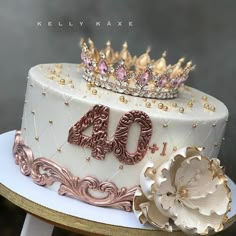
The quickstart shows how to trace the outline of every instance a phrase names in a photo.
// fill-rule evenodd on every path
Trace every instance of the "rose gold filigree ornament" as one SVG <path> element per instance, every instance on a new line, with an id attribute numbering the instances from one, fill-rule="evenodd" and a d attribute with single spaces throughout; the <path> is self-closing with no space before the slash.
<path id="1" fill-rule="evenodd" d="M 227 183 L 227 177 L 225 175 L 218 159 L 210 159 L 202 155 L 200 148 L 192 147 L 186 147 L 178 150 L 165 161 L 162 160 L 156 163 L 148 162 L 144 168 L 140 176 L 140 182 L 141 188 L 136 191 L 133 206 L 133 210 L 141 223 L 149 222 L 152 225 L 164 230 L 171 231 L 176 227 L 187 233 L 205 235 L 209 233 L 219 232 L 224 229 L 224 224 L 227 220 L 227 214 L 230 210 L 231 193 Z"/>

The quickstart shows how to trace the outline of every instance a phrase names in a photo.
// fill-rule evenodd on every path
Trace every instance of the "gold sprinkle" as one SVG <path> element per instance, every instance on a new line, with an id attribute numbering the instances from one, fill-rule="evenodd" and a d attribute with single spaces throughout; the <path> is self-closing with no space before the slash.
<path id="1" fill-rule="evenodd" d="M 97 90 L 95 89 L 93 89 L 92 92 L 93 95 L 97 95 Z"/>
<path id="2" fill-rule="evenodd" d="M 59 83 L 62 85 L 65 85 L 65 80 L 64 79 L 60 79 Z"/>
<path id="3" fill-rule="evenodd" d="M 173 150 L 174 152 L 177 151 L 177 147 L 173 147 Z"/>
<path id="4" fill-rule="evenodd" d="M 180 113 L 184 113 L 184 108 L 182 107 L 180 107 L 179 110 Z"/>
<path id="5" fill-rule="evenodd" d="M 209 108 L 209 104 L 207 103 L 205 103 L 204 106 L 205 109 L 208 109 Z"/>
<path id="6" fill-rule="evenodd" d="M 216 124 L 214 123 L 213 122 L 212 127 L 216 127 Z"/>
<path id="7" fill-rule="evenodd" d="M 213 145 L 216 147 L 219 145 L 216 143 Z"/>
<path id="8" fill-rule="evenodd" d="M 61 148 L 57 148 L 57 151 L 60 152 L 63 150 Z"/>
<path id="9" fill-rule="evenodd" d="M 92 159 L 90 157 L 86 157 L 86 161 L 90 161 Z"/>
<path id="10" fill-rule="evenodd" d="M 42 96 L 43 94 L 45 97 L 46 93 L 47 92 L 42 92 Z"/>
<path id="11" fill-rule="evenodd" d="M 148 108 L 152 107 L 151 106 L 151 103 L 150 102 L 146 102 L 145 106 Z"/>
<path id="12" fill-rule="evenodd" d="M 125 102 L 125 97 L 124 96 L 120 96 L 119 98 L 120 102 Z"/>
<path id="13" fill-rule="evenodd" d="M 39 137 L 37 136 L 36 135 L 35 140 L 39 141 Z"/>
<path id="14" fill-rule="evenodd" d="M 124 168 L 123 165 L 120 165 L 119 168 L 120 169 L 122 170 Z"/>
<path id="15" fill-rule="evenodd" d="M 208 98 L 205 94 L 203 97 L 202 95 L 202 100 L 205 101 L 209 100 L 208 99 Z"/>
<path id="16" fill-rule="evenodd" d="M 69 106 L 69 102 L 65 102 L 63 103 L 67 106 Z"/>
<path id="17" fill-rule="evenodd" d="M 195 122 L 192 126 L 192 128 L 196 128 L 197 126 L 197 124 Z"/>
<path id="18" fill-rule="evenodd" d="M 163 106 L 163 110 L 166 111 L 168 111 L 168 106 Z"/>
<path id="19" fill-rule="evenodd" d="M 125 98 L 124 103 L 127 104 L 128 102 L 127 98 L 126 100 Z"/>
<path id="20" fill-rule="evenodd" d="M 92 86 L 91 82 L 87 82 L 87 88 L 90 90 Z"/>
<path id="21" fill-rule="evenodd" d="M 168 126 L 167 122 L 166 124 L 165 122 L 163 125 L 164 128 L 167 128 Z"/>
<path id="22" fill-rule="evenodd" d="M 188 105 L 191 109 L 193 106 L 193 102 L 191 100 L 189 103 L 188 101 Z"/>
<path id="23" fill-rule="evenodd" d="M 159 109 L 163 109 L 163 105 L 164 107 L 163 103 L 159 103 L 158 106 Z"/>
<path id="24" fill-rule="evenodd" d="M 210 109 L 210 111 L 215 112 L 216 109 L 215 106 L 211 106 Z"/>
<path id="25" fill-rule="evenodd" d="M 51 120 L 47 121 L 51 124 L 53 124 L 53 121 Z"/>

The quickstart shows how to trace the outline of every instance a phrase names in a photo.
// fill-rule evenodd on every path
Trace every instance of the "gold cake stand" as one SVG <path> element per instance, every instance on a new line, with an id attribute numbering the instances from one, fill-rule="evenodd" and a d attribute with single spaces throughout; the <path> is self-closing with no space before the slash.
<path id="1" fill-rule="evenodd" d="M 109 224 L 90 220 L 67 214 L 63 212 L 55 210 L 31 200 L 31 199 L 24 196 L 18 192 L 14 191 L 11 186 L 7 186 L 7 185 L 1 177 L 1 166 L 0 168 L 0 194 L 5 198 L 11 202 L 24 210 L 38 219 L 48 223 L 54 226 L 54 225 L 68 230 L 74 232 L 79 233 L 83 235 L 100 235 L 123 236 L 129 236 L 133 235 L 142 236 L 180 236 L 184 235 L 181 231 L 177 231 L 170 233 L 158 230 L 142 228 L 133 228 L 116 225 Z M 225 226 L 226 229 L 236 221 L 236 210 L 235 204 L 233 198 L 233 203 L 232 211 L 235 211 L 231 215 Z M 1 143 L 3 139 L 3 135 L 0 135 L 0 150 L 2 154 L 3 143 Z M 232 183 L 233 187 L 232 191 L 236 197 L 236 185 Z M 0 159 L 4 158 L 1 154 Z M 5 148 L 9 148 L 5 144 Z M 12 165 L 14 164 L 14 161 L 12 161 Z"/>

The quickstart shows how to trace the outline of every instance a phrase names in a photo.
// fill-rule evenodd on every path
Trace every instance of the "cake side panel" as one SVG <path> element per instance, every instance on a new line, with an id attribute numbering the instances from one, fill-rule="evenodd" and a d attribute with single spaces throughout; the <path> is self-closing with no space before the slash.
<path id="1" fill-rule="evenodd" d="M 100 103 L 94 99 L 93 103 L 87 101 L 86 97 L 80 98 L 73 96 L 68 96 L 68 93 L 64 93 L 63 85 L 57 85 L 62 88 L 60 93 L 54 90 L 55 82 L 51 81 L 42 84 L 43 78 L 39 79 L 31 75 L 28 81 L 22 126 L 22 135 L 25 142 L 33 151 L 35 158 L 44 157 L 53 161 L 63 167 L 68 169 L 73 175 L 82 178 L 89 176 L 96 178 L 100 181 L 105 181 L 115 183 L 119 188 L 124 187 L 130 188 L 139 184 L 139 174 L 145 164 L 148 160 L 163 160 L 177 149 L 186 146 L 198 146 L 205 147 L 204 154 L 212 157 L 216 157 L 218 153 L 226 124 L 226 120 L 228 115 L 226 112 L 221 118 L 213 118 L 206 120 L 200 120 L 196 117 L 185 119 L 182 113 L 182 119 L 169 118 L 165 119 L 152 115 L 152 110 L 146 112 L 152 123 L 152 136 L 147 148 L 147 152 L 143 159 L 137 163 L 130 165 L 121 162 L 115 155 L 113 150 L 106 152 L 103 160 L 98 160 L 91 155 L 92 151 L 90 147 L 82 147 L 81 145 L 69 144 L 68 139 L 69 131 L 74 124 L 79 121 L 96 105 Z M 124 112 L 124 110 L 107 107 L 109 108 L 109 115 L 107 131 L 108 136 L 107 141 L 113 140 L 119 123 L 122 117 L 131 111 Z M 134 153 L 137 149 L 137 145 L 140 135 L 140 125 L 135 122 L 131 125 L 127 135 L 128 139 L 126 148 L 130 153 Z M 91 124 L 83 133 L 89 137 L 92 137 L 92 130 L 93 126 Z"/>

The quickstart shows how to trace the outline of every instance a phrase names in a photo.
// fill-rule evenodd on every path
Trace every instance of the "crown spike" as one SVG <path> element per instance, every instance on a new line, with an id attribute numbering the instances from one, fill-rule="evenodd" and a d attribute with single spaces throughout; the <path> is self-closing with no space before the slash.
<path id="1" fill-rule="evenodd" d="M 89 38 L 88 37 L 88 42 L 90 47 L 89 48 L 91 55 L 95 60 L 98 60 L 100 56 L 99 57 L 99 53 L 95 47 L 94 42 Z"/>
<path id="2" fill-rule="evenodd" d="M 165 50 L 162 54 L 162 58 L 165 58 L 167 55 L 167 51 Z"/>
<path id="3" fill-rule="evenodd" d="M 123 47 L 119 55 L 122 60 L 124 60 L 127 67 L 130 67 L 132 63 L 132 57 L 129 51 L 128 50 L 128 46 L 127 42 L 124 42 Z"/>
<path id="4" fill-rule="evenodd" d="M 114 62 L 116 55 L 115 57 L 115 53 L 111 46 L 111 42 L 108 40 L 106 44 L 106 48 L 103 50 L 106 57 L 106 59 L 108 62 L 110 64 Z"/>
<path id="5" fill-rule="evenodd" d="M 147 67 L 147 65 L 151 63 L 151 59 L 149 55 L 150 49 L 151 51 L 150 47 L 148 47 L 145 53 L 141 55 L 141 56 L 137 58 L 135 64 L 136 72 L 139 73 Z"/>

